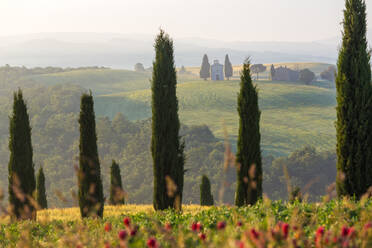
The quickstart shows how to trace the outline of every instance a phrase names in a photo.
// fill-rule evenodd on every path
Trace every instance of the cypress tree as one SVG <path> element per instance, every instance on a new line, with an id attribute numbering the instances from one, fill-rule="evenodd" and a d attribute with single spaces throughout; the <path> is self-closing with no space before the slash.
<path id="1" fill-rule="evenodd" d="M 366 34 L 367 30 L 366 7 L 365 1 L 361 0 L 346 0 L 346 7 L 344 11 L 343 32 L 342 46 L 339 52 L 337 76 L 336 80 L 337 96 L 337 119 L 336 123 L 337 139 L 337 168 L 338 172 L 337 181 L 337 191 L 339 196 L 353 196 L 360 198 L 372 185 L 372 95 L 370 58 Z"/>
<path id="2" fill-rule="evenodd" d="M 210 68 L 211 70 L 210 65 L 207 54 L 206 53 L 203 57 L 200 73 L 200 78 L 204 78 L 202 79 L 207 80 L 209 78 L 210 78 L 211 75 Z"/>
<path id="3" fill-rule="evenodd" d="M 36 212 L 34 200 L 34 196 L 36 185 L 34 171 L 33 156 L 33 152 L 31 140 L 31 130 L 29 120 L 29 116 L 27 111 L 27 107 L 23 99 L 22 91 L 20 89 L 14 93 L 14 97 L 13 110 L 10 119 L 10 126 L 9 130 L 10 134 L 9 142 L 10 158 L 8 166 L 9 192 L 9 204 L 11 208 L 11 215 L 12 219 L 36 219 Z"/>
<path id="4" fill-rule="evenodd" d="M 226 53 L 224 65 L 225 76 L 227 79 L 228 81 L 231 76 L 232 78 L 233 73 L 233 68 L 231 63 L 227 54 Z"/>
<path id="5" fill-rule="evenodd" d="M 38 172 L 37 177 L 37 181 L 36 190 L 37 188 L 36 200 L 40 209 L 47 209 L 47 202 L 45 184 L 45 178 L 43 170 L 43 168 L 41 167 Z"/>
<path id="6" fill-rule="evenodd" d="M 178 102 L 176 94 L 176 86 L 177 82 L 176 75 L 176 70 L 174 65 L 173 42 L 167 33 L 166 35 L 162 29 L 156 39 L 154 47 L 155 47 L 156 56 L 153 64 L 152 87 L 152 131 L 151 150 L 153 159 L 154 181 L 154 194 L 153 198 L 155 210 L 161 210 L 169 208 L 181 209 L 183 185 L 184 179 L 184 144 L 180 140 L 179 134 L 180 124 L 178 114 Z"/>
<path id="7" fill-rule="evenodd" d="M 250 61 L 246 60 L 243 66 L 243 70 L 241 74 L 240 91 L 238 97 L 238 112 L 240 117 L 239 124 L 239 131 L 237 147 L 237 189 L 235 203 L 237 206 L 241 206 L 249 204 L 254 204 L 262 195 L 262 164 L 260 144 L 260 139 L 261 139 L 259 126 L 260 118 L 260 111 L 258 105 L 258 95 L 256 87 L 252 83 L 250 68 Z"/>
<path id="8" fill-rule="evenodd" d="M 121 205 L 125 203 L 124 194 L 124 192 L 122 186 L 122 182 L 119 165 L 113 159 L 112 164 L 110 170 L 111 168 L 111 175 L 110 192 L 110 196 L 109 200 L 112 205 Z"/>
<path id="9" fill-rule="evenodd" d="M 83 94 L 81 98 L 81 107 L 79 121 L 80 126 L 79 163 L 78 181 L 79 191 L 79 203 L 81 215 L 83 217 L 102 217 L 104 208 L 104 201 L 102 184 L 100 166 L 97 148 L 97 140 L 93 97 L 90 91 L 90 94 Z"/>
<path id="10" fill-rule="evenodd" d="M 275 76 L 276 71 L 273 64 L 272 63 L 270 70 L 270 77 L 271 81 L 273 81 Z"/>
<path id="11" fill-rule="evenodd" d="M 213 196 L 211 192 L 211 188 L 210 181 L 206 175 L 203 175 L 200 187 L 200 204 L 203 206 L 212 206 L 214 205 L 214 201 Z"/>

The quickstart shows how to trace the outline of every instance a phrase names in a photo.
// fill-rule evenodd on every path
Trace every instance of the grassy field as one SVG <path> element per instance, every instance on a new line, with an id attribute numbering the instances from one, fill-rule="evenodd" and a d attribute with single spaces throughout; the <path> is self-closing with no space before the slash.
<path id="1" fill-rule="evenodd" d="M 334 127 L 335 113 L 335 90 L 282 82 L 259 81 L 257 86 L 259 91 L 260 107 L 262 114 L 261 128 L 263 149 L 266 154 L 276 155 L 285 155 L 305 145 L 312 145 L 321 150 L 335 149 L 335 131 Z M 225 126 L 231 140 L 235 143 L 238 131 L 238 115 L 236 109 L 236 100 L 239 89 L 239 81 L 233 81 L 214 82 L 208 81 L 193 81 L 186 83 L 180 84 L 177 89 L 179 100 L 181 122 L 190 125 L 199 125 L 204 124 L 208 125 L 217 137 L 223 139 Z M 146 118 L 151 116 L 150 104 L 151 96 L 150 90 L 137 90 L 139 91 L 124 92 L 96 97 L 96 110 L 99 115 L 105 114 L 111 117 L 120 111 L 132 119 Z"/>
<path id="2" fill-rule="evenodd" d="M 184 206 L 182 214 L 172 211 L 153 212 L 152 206 L 129 205 L 116 207 L 106 206 L 103 219 L 89 219 L 81 220 L 79 214 L 79 208 L 38 211 L 38 221 L 9 222 L 9 218 L 1 218 L 0 223 L 0 247 L 75 247 L 79 248 L 88 247 L 186 247 L 236 247 L 240 248 L 249 247 L 358 247 L 366 248 L 372 246 L 372 200 L 364 199 L 357 203 L 348 200 L 338 201 L 326 201 L 315 204 L 294 202 L 290 204 L 281 202 L 272 202 L 265 198 L 264 201 L 250 207 L 238 208 L 225 206 L 217 207 Z"/>
<path id="3" fill-rule="evenodd" d="M 305 145 L 312 145 L 321 150 L 335 149 L 335 132 L 334 128 L 335 112 L 335 93 L 333 89 L 283 82 L 274 82 L 259 80 L 258 85 L 260 97 L 260 107 L 262 111 L 262 119 L 261 128 L 263 149 L 264 153 L 276 156 L 285 155 Z M 143 73 L 125 70 L 94 69 L 30 76 L 24 80 L 47 86 L 59 84 L 68 84 L 77 85 L 87 89 L 91 89 L 95 97 L 95 107 L 97 115 L 113 117 L 117 112 L 121 112 L 132 120 L 144 119 L 151 117 L 150 100 L 150 83 L 151 73 L 147 72 Z M 181 121 L 186 124 L 193 125 L 207 124 L 218 138 L 223 139 L 225 126 L 231 141 L 235 145 L 238 126 L 238 117 L 236 109 L 236 98 L 239 87 L 238 79 L 221 82 L 205 81 L 198 79 L 199 67 L 189 67 L 185 69 L 195 74 L 182 74 L 178 76 L 178 93 L 180 105 Z M 281 63 L 274 66 L 281 65 L 296 69 L 309 68 L 318 74 L 329 66 L 328 64 L 314 63 Z M 235 73 L 239 71 L 239 66 L 235 66 Z M 263 73 L 261 78 L 266 78 Z"/>
<path id="4" fill-rule="evenodd" d="M 50 86 L 58 84 L 68 84 L 77 85 L 87 89 L 91 89 L 95 95 L 110 94 L 110 93 L 131 91 L 136 90 L 146 89 L 150 88 L 150 84 L 151 72 L 138 72 L 127 70 L 96 69 L 85 69 L 83 70 L 77 70 L 68 72 L 36 75 L 30 76 L 24 81 L 28 80 L 43 85 Z M 178 77 L 180 83 L 197 79 L 197 77 L 193 75 L 182 75 Z"/>

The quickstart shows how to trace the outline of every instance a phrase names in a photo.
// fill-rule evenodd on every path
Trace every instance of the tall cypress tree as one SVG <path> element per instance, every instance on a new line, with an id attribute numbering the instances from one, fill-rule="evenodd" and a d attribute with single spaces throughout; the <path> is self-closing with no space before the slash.
<path id="1" fill-rule="evenodd" d="M 153 64 L 152 87 L 152 133 L 151 148 L 153 160 L 154 178 L 154 194 L 153 198 L 155 210 L 161 210 L 169 208 L 181 209 L 183 185 L 184 181 L 184 146 L 180 139 L 179 134 L 180 124 L 178 114 L 178 102 L 176 94 L 176 86 L 177 82 L 176 75 L 176 70 L 174 65 L 173 42 L 167 34 L 161 29 L 159 34 L 156 39 L 154 47 L 155 47 L 156 56 Z"/>
<path id="2" fill-rule="evenodd" d="M 122 181 L 121 177 L 120 168 L 118 164 L 117 164 L 115 160 L 112 161 L 111 170 L 111 174 L 110 193 L 110 199 L 109 197 L 110 204 L 115 205 L 121 205 L 125 203 L 124 194 L 124 192 L 122 186 Z"/>
<path id="3" fill-rule="evenodd" d="M 203 206 L 212 206 L 214 205 L 214 201 L 213 196 L 211 192 L 211 186 L 210 181 L 206 175 L 203 175 L 202 178 L 200 188 L 200 204 Z"/>
<path id="4" fill-rule="evenodd" d="M 37 188 L 36 200 L 40 209 L 47 209 L 47 202 L 45 184 L 45 177 L 42 166 L 40 168 L 37 175 L 37 179 L 36 190 Z"/>
<path id="5" fill-rule="evenodd" d="M 270 77 L 271 81 L 273 81 L 275 76 L 276 71 L 274 66 L 272 63 L 270 70 Z"/>
<path id="6" fill-rule="evenodd" d="M 78 187 L 79 185 L 79 203 L 81 215 L 83 217 L 102 217 L 104 208 L 104 201 L 100 167 L 97 146 L 97 142 L 95 118 L 93 97 L 91 93 L 89 94 L 83 94 L 81 98 L 81 106 L 79 122 L 80 126 L 80 142 L 79 147 L 80 151 L 79 158 Z"/>
<path id="7" fill-rule="evenodd" d="M 337 167 L 338 171 L 337 182 L 337 189 L 339 196 L 354 196 L 358 198 L 362 196 L 372 184 L 372 98 L 370 57 L 368 49 L 368 44 L 366 36 L 367 26 L 365 1 L 361 0 L 346 0 L 346 7 L 344 11 L 343 32 L 342 46 L 339 52 L 338 63 L 338 71 L 336 80 L 337 96 L 337 120 L 336 124 L 337 136 Z"/>
<path id="8" fill-rule="evenodd" d="M 228 81 L 231 76 L 232 78 L 233 73 L 233 68 L 231 63 L 227 54 L 226 54 L 225 58 L 224 67 L 225 76 L 227 79 Z"/>
<path id="9" fill-rule="evenodd" d="M 206 53 L 203 57 L 200 73 L 200 78 L 204 78 L 202 79 L 207 80 L 211 75 L 211 71 L 210 73 L 211 68 L 209 67 L 211 67 L 209 62 L 207 54 Z"/>
<path id="10" fill-rule="evenodd" d="M 235 203 L 237 206 L 241 206 L 249 204 L 254 204 L 262 195 L 262 164 L 260 144 L 260 139 L 261 139 L 259 126 L 260 118 L 260 112 L 258 104 L 258 95 L 256 87 L 252 83 L 250 68 L 250 61 L 246 60 L 243 66 L 243 70 L 241 73 L 240 92 L 238 96 L 238 112 L 240 117 L 239 126 L 239 133 L 237 147 L 237 189 Z"/>
<path id="11" fill-rule="evenodd" d="M 10 129 L 9 127 L 10 135 L 9 142 L 10 158 L 8 167 L 9 191 L 9 204 L 11 208 L 11 217 L 14 219 L 36 219 L 36 211 L 34 201 L 34 193 L 36 185 L 34 171 L 33 156 L 33 152 L 31 140 L 31 130 L 29 120 L 29 116 L 27 111 L 27 107 L 23 99 L 22 91 L 19 89 L 14 95 L 13 111 L 10 120 Z"/>

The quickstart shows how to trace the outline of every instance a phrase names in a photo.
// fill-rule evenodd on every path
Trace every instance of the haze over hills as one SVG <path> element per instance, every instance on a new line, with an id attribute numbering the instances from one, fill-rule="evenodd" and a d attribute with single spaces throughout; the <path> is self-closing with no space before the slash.
<path id="1" fill-rule="evenodd" d="M 141 62 L 147 67 L 151 66 L 153 58 L 153 36 L 145 34 L 86 33 L 42 33 L 36 34 L 0 37 L 0 64 L 23 65 L 28 67 L 47 66 L 73 67 L 84 66 L 101 66 L 131 69 L 136 62 Z M 339 40 L 331 38 L 323 41 L 305 42 L 285 42 L 268 41 L 262 42 L 240 41 L 231 42 L 198 38 L 174 38 L 177 66 L 200 66 L 201 58 L 205 52 L 209 55 L 210 60 L 217 59 L 223 60 L 225 54 L 229 54 L 233 64 L 240 64 L 247 56 L 251 57 L 254 63 L 296 62 L 321 62 L 335 64 L 337 57 L 337 48 Z"/>

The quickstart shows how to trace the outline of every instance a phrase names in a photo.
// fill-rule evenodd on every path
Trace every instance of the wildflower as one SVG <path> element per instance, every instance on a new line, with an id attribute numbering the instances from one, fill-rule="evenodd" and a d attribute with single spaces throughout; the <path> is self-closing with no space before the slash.
<path id="1" fill-rule="evenodd" d="M 157 242 L 155 238 L 149 238 L 147 242 L 147 246 L 150 248 L 156 248 L 157 246 Z"/>
<path id="2" fill-rule="evenodd" d="M 222 221 L 217 224 L 217 229 L 220 230 L 224 229 L 226 226 L 226 222 Z"/>
<path id="3" fill-rule="evenodd" d="M 241 227 L 243 225 L 242 221 L 238 221 L 237 224 L 238 227 Z"/>
<path id="4" fill-rule="evenodd" d="M 317 237 L 322 237 L 324 235 L 325 229 L 323 226 L 321 226 L 317 229 L 316 234 Z"/>
<path id="5" fill-rule="evenodd" d="M 171 231 L 172 229 L 172 225 L 170 223 L 166 223 L 165 225 L 165 229 L 168 231 Z"/>
<path id="6" fill-rule="evenodd" d="M 343 226 L 341 230 L 341 236 L 345 238 L 348 234 L 349 232 L 349 228 L 347 226 Z"/>
<path id="7" fill-rule="evenodd" d="M 239 248 L 244 248 L 245 247 L 243 242 L 239 240 L 237 240 L 236 243 L 236 247 Z"/>
<path id="8" fill-rule="evenodd" d="M 132 236 L 132 237 L 136 235 L 137 233 L 137 228 L 134 228 L 130 230 L 130 236 Z"/>
<path id="9" fill-rule="evenodd" d="M 129 227 L 130 225 L 130 219 L 127 217 L 123 219 L 123 222 L 126 227 Z"/>
<path id="10" fill-rule="evenodd" d="M 347 237 L 348 236 L 350 238 L 354 238 L 356 233 L 355 229 L 356 228 L 353 227 L 349 228 Z"/>
<path id="11" fill-rule="evenodd" d="M 197 223 L 192 223 L 191 228 L 192 231 L 197 231 Z"/>
<path id="12" fill-rule="evenodd" d="M 119 231 L 118 235 L 120 240 L 125 240 L 128 235 L 127 231 L 126 230 L 123 230 Z"/>
<path id="13" fill-rule="evenodd" d="M 282 232 L 285 240 L 288 236 L 289 230 L 289 224 L 285 223 L 282 225 Z"/>
<path id="14" fill-rule="evenodd" d="M 369 222 L 364 225 L 364 230 L 368 230 L 368 229 L 372 228 L 372 222 Z"/>
<path id="15" fill-rule="evenodd" d="M 201 231 L 203 227 L 201 223 L 199 221 L 198 223 L 197 221 L 196 226 L 197 231 Z"/>
<path id="16" fill-rule="evenodd" d="M 250 231 L 250 236 L 252 240 L 257 240 L 259 237 L 259 232 L 257 232 L 253 227 Z"/>
<path id="17" fill-rule="evenodd" d="M 104 229 L 106 232 L 110 232 L 112 230 L 112 226 L 111 223 L 106 223 Z"/>
<path id="18" fill-rule="evenodd" d="M 322 226 L 320 226 L 317 230 L 316 232 L 315 241 L 317 247 L 319 247 L 321 245 L 321 241 L 323 237 L 325 230 L 326 229 Z"/>
<path id="19" fill-rule="evenodd" d="M 206 234 L 202 233 L 201 234 L 200 232 L 199 237 L 202 241 L 205 241 L 206 239 Z"/>

